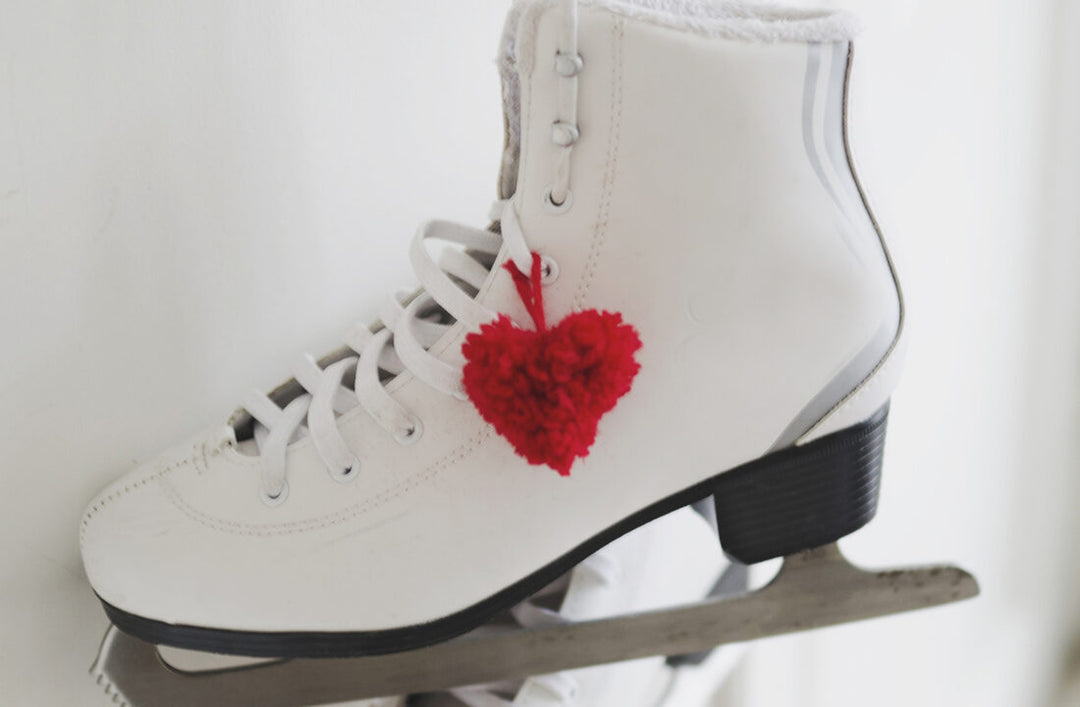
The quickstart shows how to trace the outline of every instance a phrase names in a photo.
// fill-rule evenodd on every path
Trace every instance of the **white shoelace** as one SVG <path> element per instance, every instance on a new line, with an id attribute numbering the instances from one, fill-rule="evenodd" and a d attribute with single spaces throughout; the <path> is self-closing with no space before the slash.
<path id="1" fill-rule="evenodd" d="M 407 371 L 435 390 L 464 399 L 461 368 L 442 361 L 427 351 L 456 321 L 473 331 L 498 316 L 480 304 L 460 283 L 478 292 L 491 273 L 473 254 L 494 261 L 504 246 L 509 258 L 523 274 L 531 271 L 532 257 L 511 199 L 494 203 L 491 219 L 500 223 L 500 233 L 442 221 L 430 222 L 420 228 L 411 243 L 410 260 L 422 289 L 406 297 L 392 297 L 380 313 L 381 329 L 358 324 L 344 341 L 354 355 L 345 355 L 323 368 L 308 354 L 294 366 L 293 376 L 304 392 L 280 406 L 259 390 L 250 394 L 242 405 L 254 420 L 254 437 L 261 461 L 261 499 L 269 506 L 279 505 L 287 498 L 286 453 L 289 444 L 308 434 L 318 455 L 333 479 L 345 483 L 359 475 L 359 459 L 350 449 L 337 426 L 337 416 L 360 406 L 401 445 L 415 442 L 423 434 L 423 422 L 397 402 L 384 388 L 385 379 Z M 564 13 L 563 38 L 553 65 L 561 80 L 558 119 L 552 126 L 552 141 L 560 148 L 552 184 L 544 198 L 557 210 L 569 209 L 572 199 L 570 188 L 570 154 L 577 139 L 577 76 L 583 65 L 578 53 L 577 0 L 562 0 Z M 425 245 L 430 238 L 451 243 L 436 262 Z M 547 258 L 545 265 L 552 272 L 556 264 Z M 345 386 L 346 376 L 352 376 L 352 387 Z"/>
<path id="2" fill-rule="evenodd" d="M 445 394 L 464 398 L 460 367 L 450 365 L 426 351 L 451 327 L 446 315 L 474 330 L 498 316 L 481 305 L 458 282 L 479 291 L 490 271 L 465 250 L 495 258 L 503 246 L 516 266 L 527 272 L 533 259 L 511 202 L 495 202 L 491 216 L 500 222 L 502 234 L 443 221 L 430 222 L 419 229 L 411 243 L 410 261 L 423 288 L 407 302 L 399 296 L 390 298 L 379 315 L 383 327 L 374 332 L 366 325 L 357 325 L 346 338 L 346 346 L 357 355 L 348 355 L 322 368 L 307 354 L 294 366 L 293 375 L 305 392 L 280 407 L 261 391 L 251 393 L 243 406 L 255 420 L 254 435 L 261 459 L 263 501 L 273 504 L 282 502 L 287 492 L 285 461 L 287 445 L 307 433 L 318 455 L 333 478 L 344 483 L 356 477 L 360 463 L 341 436 L 336 416 L 360 406 L 402 445 L 412 443 L 422 435 L 422 422 L 387 393 L 379 371 L 395 376 L 407 370 L 429 386 Z M 445 248 L 437 263 L 426 247 L 428 239 L 438 239 L 458 247 Z M 353 378 L 351 388 L 343 383 L 350 374 Z"/>

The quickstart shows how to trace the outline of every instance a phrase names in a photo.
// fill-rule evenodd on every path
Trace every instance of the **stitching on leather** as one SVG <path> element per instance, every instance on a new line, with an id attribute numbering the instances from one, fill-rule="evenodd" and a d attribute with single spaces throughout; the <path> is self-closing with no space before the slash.
<path id="1" fill-rule="evenodd" d="M 322 518 L 276 524 L 245 524 L 216 518 L 196 509 L 182 499 L 171 485 L 163 484 L 167 496 L 174 505 L 191 519 L 214 530 L 240 535 L 265 537 L 282 535 L 299 534 L 338 525 L 360 516 L 404 494 L 435 476 L 444 469 L 468 456 L 491 435 L 493 428 L 486 426 L 483 430 L 465 445 L 427 467 L 424 471 L 373 497 Z"/>
<path id="2" fill-rule="evenodd" d="M 603 176 L 601 204 L 584 270 L 575 295 L 573 309 L 580 310 L 591 287 L 602 247 L 606 240 L 613 189 L 619 153 L 620 133 L 622 113 L 622 41 L 624 33 L 624 20 L 616 19 L 612 25 L 612 64 L 610 105 L 612 110 L 609 126 L 609 142 L 608 153 Z"/>
<path id="3" fill-rule="evenodd" d="M 193 447 L 191 455 L 168 465 L 154 473 L 138 481 L 127 484 L 94 503 L 84 514 L 80 524 L 80 545 L 83 544 L 90 521 L 109 505 L 120 498 L 144 487 L 183 466 L 194 464 L 197 453 Z"/>
<path id="4" fill-rule="evenodd" d="M 876 374 L 860 388 L 851 395 L 849 399 L 836 409 L 835 414 L 839 414 L 851 408 L 857 402 L 877 386 L 881 384 L 886 374 L 896 363 L 897 359 L 891 356 L 888 361 L 882 365 Z"/>
<path id="5" fill-rule="evenodd" d="M 209 460 L 207 450 L 207 442 L 203 441 L 198 450 L 198 455 L 193 460 L 193 465 L 195 466 L 197 473 L 201 475 L 209 471 Z M 201 460 L 201 464 L 197 463 Z"/>
<path id="6" fill-rule="evenodd" d="M 831 420 L 849 410 L 858 402 L 882 382 L 886 375 L 897 362 L 897 357 L 889 356 L 886 360 L 868 380 L 849 395 L 842 403 L 823 418 L 799 439 L 805 439 L 812 436 Z"/>
<path id="7" fill-rule="evenodd" d="M 804 439 L 814 434 L 831 420 L 848 410 L 864 393 L 881 380 L 888 369 L 895 364 L 899 357 L 895 355 L 903 335 L 907 317 L 905 301 L 896 266 L 878 220 L 874 214 L 854 163 L 849 134 L 849 109 L 854 47 L 854 42 L 849 42 L 844 81 L 842 116 L 843 143 L 849 169 L 864 208 L 876 232 L 892 276 L 898 300 L 899 312 L 899 319 L 896 333 L 892 344 L 877 365 L 859 384 L 850 394 L 841 400 L 807 431 L 799 439 Z"/>

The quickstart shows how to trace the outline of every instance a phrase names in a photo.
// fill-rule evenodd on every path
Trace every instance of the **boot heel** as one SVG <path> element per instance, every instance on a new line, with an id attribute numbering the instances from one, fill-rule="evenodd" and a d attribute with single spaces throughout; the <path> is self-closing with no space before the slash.
<path id="1" fill-rule="evenodd" d="M 715 481 L 714 496 L 720 542 L 726 554 L 747 565 L 831 543 L 861 528 L 874 516 L 877 506 L 888 409 L 887 405 L 864 422 L 801 446 L 784 449 L 718 476 Z"/>

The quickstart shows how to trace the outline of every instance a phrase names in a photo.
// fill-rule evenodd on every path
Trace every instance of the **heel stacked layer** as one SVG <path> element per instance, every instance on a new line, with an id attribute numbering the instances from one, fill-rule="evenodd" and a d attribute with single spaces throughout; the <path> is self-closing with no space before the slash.
<path id="1" fill-rule="evenodd" d="M 801 446 L 790 447 L 716 477 L 714 490 L 718 532 L 723 549 L 730 557 L 747 564 L 789 555 L 833 542 L 861 528 L 873 518 L 878 503 L 888 410 L 887 403 L 866 421 Z"/>

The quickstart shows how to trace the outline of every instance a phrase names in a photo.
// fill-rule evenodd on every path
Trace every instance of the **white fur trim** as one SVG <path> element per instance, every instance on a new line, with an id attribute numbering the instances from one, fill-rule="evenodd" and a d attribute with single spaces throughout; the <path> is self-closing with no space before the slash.
<path id="1" fill-rule="evenodd" d="M 850 12 L 839 10 L 794 8 L 775 4 L 732 0 L 709 2 L 701 0 L 580 0 L 582 5 L 604 8 L 627 17 L 710 36 L 761 42 L 820 42 L 849 41 L 859 32 L 860 26 L 856 17 Z"/>

